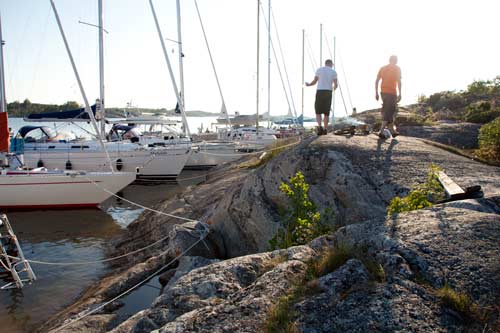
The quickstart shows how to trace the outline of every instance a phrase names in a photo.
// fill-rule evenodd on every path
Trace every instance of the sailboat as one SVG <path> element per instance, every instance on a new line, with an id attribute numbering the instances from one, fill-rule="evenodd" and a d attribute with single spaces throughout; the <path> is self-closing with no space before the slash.
<path id="1" fill-rule="evenodd" d="M 18 136 L 24 140 L 25 158 L 26 165 L 30 167 L 44 167 L 70 170 L 71 169 L 82 169 L 92 171 L 99 171 L 111 168 L 121 171 L 133 172 L 138 168 L 137 178 L 168 180 L 166 179 L 174 179 L 180 174 L 192 151 L 190 141 L 177 142 L 167 146 L 162 146 L 141 142 L 135 138 L 124 141 L 112 141 L 105 129 L 104 80 L 102 0 L 99 0 L 99 45 L 100 83 L 100 98 L 91 111 L 85 96 L 85 108 L 68 112 L 49 113 L 29 116 L 26 120 L 32 122 L 76 122 L 81 121 L 88 122 L 90 118 L 99 118 L 101 122 L 101 128 L 95 127 L 97 139 L 101 138 L 102 142 L 98 140 L 80 140 L 76 141 L 58 138 L 58 134 L 52 135 L 47 135 L 48 128 L 41 126 L 25 126 L 19 130 Z M 64 42 L 78 80 L 78 76 L 72 58 L 53 0 L 50 1 Z M 108 153 L 111 163 L 107 160 L 104 154 L 105 149 Z M 84 117 L 78 116 L 85 113 Z M 110 140 L 105 140 L 107 135 Z"/>
<path id="2" fill-rule="evenodd" d="M 193 142 L 193 151 L 185 165 L 184 169 L 197 170 L 210 168 L 221 164 L 235 160 L 241 157 L 240 145 L 232 140 L 203 141 Z M 178 90 L 176 81 L 173 74 L 168 54 L 165 45 L 152 0 L 150 0 L 150 5 L 165 59 L 167 65 L 174 90 L 177 100 L 177 107 L 183 118 L 184 133 L 184 137 L 189 138 L 189 128 L 186 120 L 185 111 L 185 103 L 183 65 L 182 56 L 183 52 L 182 47 L 182 40 L 180 14 L 180 4 L 179 0 L 176 1 L 177 9 L 177 13 L 179 57 L 179 74 L 180 91 Z M 162 135 L 152 139 L 157 145 L 164 144 L 168 144 L 168 140 L 173 139 L 168 135 Z M 224 101 L 223 103 L 222 110 L 225 110 Z"/>
<path id="3" fill-rule="evenodd" d="M 9 153 L 9 145 L 10 135 L 8 127 L 8 119 L 6 107 L 5 87 L 3 57 L 3 41 L 0 21 L 0 76 L 0 154 L 1 158 L 0 163 L 0 209 L 26 209 L 95 207 L 100 203 L 135 180 L 135 174 L 122 172 L 96 172 L 49 170 L 45 168 L 39 168 L 31 170 L 22 168 L 13 168 L 14 163 L 22 166 L 22 157 Z"/>

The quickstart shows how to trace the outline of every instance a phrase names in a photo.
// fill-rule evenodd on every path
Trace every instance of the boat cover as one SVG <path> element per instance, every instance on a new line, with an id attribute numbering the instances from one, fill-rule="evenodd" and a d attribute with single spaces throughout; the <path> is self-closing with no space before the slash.
<path id="1" fill-rule="evenodd" d="M 86 113 L 85 108 L 79 108 L 79 109 L 63 111 L 53 112 L 36 113 L 28 115 L 24 120 L 31 121 L 52 121 L 56 120 L 63 121 L 90 121 L 90 116 Z M 96 111 L 96 103 L 90 107 L 95 117 Z"/>

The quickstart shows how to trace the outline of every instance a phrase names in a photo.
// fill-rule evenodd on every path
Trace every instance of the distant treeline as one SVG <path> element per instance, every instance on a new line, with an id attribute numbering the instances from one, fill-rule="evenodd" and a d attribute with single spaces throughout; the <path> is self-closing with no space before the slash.
<path id="1" fill-rule="evenodd" d="M 69 101 L 61 105 L 33 103 L 28 99 L 26 99 L 22 102 L 17 101 L 7 104 L 7 110 L 10 117 L 24 117 L 30 114 L 36 113 L 53 112 L 72 110 L 84 107 L 75 101 Z M 176 115 L 174 109 L 170 110 L 163 108 L 158 109 L 138 108 L 119 108 L 113 107 L 111 108 L 106 108 L 106 113 L 107 117 L 124 117 L 126 112 L 130 116 L 137 116 L 145 113 L 157 115 L 163 115 L 172 116 Z M 217 116 L 218 114 L 202 111 L 187 111 L 187 115 L 196 117 L 211 116 Z"/>

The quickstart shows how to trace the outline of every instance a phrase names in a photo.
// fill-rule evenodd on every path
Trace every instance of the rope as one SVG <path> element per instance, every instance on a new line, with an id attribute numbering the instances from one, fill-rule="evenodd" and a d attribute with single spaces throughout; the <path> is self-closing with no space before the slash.
<path id="1" fill-rule="evenodd" d="M 144 209 L 151 212 L 157 213 L 157 214 L 182 220 L 190 222 L 200 222 L 200 221 L 178 216 L 160 211 L 156 210 L 140 204 L 127 199 L 116 194 L 101 186 L 91 179 L 87 177 L 85 177 L 97 187 L 101 189 L 107 193 L 119 199 L 136 206 Z"/>
<path id="2" fill-rule="evenodd" d="M 34 260 L 26 259 L 27 262 L 35 264 L 48 265 L 61 266 L 84 265 L 102 263 L 108 262 L 120 259 L 139 252 L 143 251 L 160 243 L 166 240 L 169 236 L 166 236 L 147 246 L 133 251 L 122 255 L 110 258 L 99 260 L 91 261 L 69 262 L 51 262 Z M 17 260 L 19 260 L 22 258 L 5 255 L 3 256 L 6 257 Z"/>
<path id="3" fill-rule="evenodd" d="M 222 102 L 223 107 L 225 108 L 225 102 L 218 76 L 215 66 L 211 51 L 206 34 L 204 26 L 198 6 L 197 0 L 194 0 L 201 27 L 206 45 L 209 55 L 212 66 L 216 80 Z M 230 124 L 230 120 L 227 111 L 225 113 L 228 124 Z"/>
<path id="4" fill-rule="evenodd" d="M 312 68 L 312 69 L 315 74 L 316 69 L 318 68 L 314 59 L 314 53 L 313 53 L 310 41 L 306 33 L 305 37 L 307 42 L 308 49 L 307 47 L 308 54 Z"/>
<path id="5" fill-rule="evenodd" d="M 290 97 L 290 99 L 288 95 L 288 94 L 283 77 L 281 69 L 279 64 L 278 59 L 274 45 L 274 44 L 271 39 L 271 45 L 273 53 L 274 58 L 276 62 L 277 67 L 280 78 L 285 95 L 288 106 L 291 111 Z M 268 21 L 265 16 L 264 14 L 263 16 L 266 27 L 269 27 Z M 261 11 L 264 12 L 264 10 L 262 7 L 262 3 L 260 2 L 259 1 Z"/>
<path id="6" fill-rule="evenodd" d="M 36 264 L 65 266 L 78 265 L 84 265 L 109 262 L 113 261 L 141 252 L 158 244 L 166 240 L 169 236 L 166 236 L 144 247 L 125 254 L 110 258 L 92 261 L 70 262 L 51 262 L 35 260 L 26 259 L 26 261 Z M 126 202 L 157 214 L 186 221 L 199 223 L 200 221 L 187 218 L 167 213 L 153 209 L 127 199 L 112 192 L 101 186 L 93 180 L 85 176 L 85 178 L 99 188 L 117 198 Z M 267 150 L 267 151 L 271 151 L 284 148 L 295 145 L 296 145 L 302 141 L 299 137 L 299 140 L 293 143 Z M 196 177 L 183 179 L 181 180 L 186 180 L 199 178 L 209 176 L 207 175 L 202 175 Z M 9 258 L 19 260 L 20 258 L 7 255 L 3 255 Z M 221 170 L 219 173 L 226 172 Z M 265 151 L 261 151 L 257 153 L 262 153 Z M 256 153 L 247 153 L 251 155 Z"/>
<path id="7" fill-rule="evenodd" d="M 290 97 L 292 103 L 295 119 L 294 117 L 294 121 L 296 124 L 297 113 L 295 105 L 293 96 L 289 77 L 286 65 L 283 51 L 282 46 L 280 39 L 279 34 L 276 23 L 276 20 L 274 15 L 274 11 L 272 8 L 271 13 L 273 19 L 273 23 L 275 31 L 277 37 L 278 45 L 280 52 L 284 69 L 285 73 L 285 78 L 286 76 L 288 86 Z"/>
<path id="8" fill-rule="evenodd" d="M 344 69 L 344 64 L 341 57 L 340 52 L 338 52 L 339 58 L 340 63 L 342 64 L 341 66 L 342 72 L 346 86 L 347 93 L 349 101 L 351 107 L 351 111 L 353 109 L 353 105 L 351 96 L 350 92 L 346 75 Z"/>
<path id="9" fill-rule="evenodd" d="M 201 235 L 199 239 L 177 256 L 165 265 L 136 284 L 125 291 L 106 302 L 101 304 L 95 308 L 79 316 L 67 323 L 51 331 L 55 333 L 61 331 L 61 330 L 94 313 L 103 308 L 109 304 L 122 297 L 129 293 L 146 282 L 158 274 L 177 260 L 184 255 L 195 246 L 206 238 L 208 234 L 208 230 L 205 226 L 205 233 Z M 169 250 L 167 250 L 158 255 L 160 256 L 164 255 Z"/>

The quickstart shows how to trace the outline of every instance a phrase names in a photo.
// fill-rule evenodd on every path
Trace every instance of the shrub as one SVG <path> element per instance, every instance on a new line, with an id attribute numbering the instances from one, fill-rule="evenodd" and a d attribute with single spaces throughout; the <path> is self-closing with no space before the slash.
<path id="1" fill-rule="evenodd" d="M 396 197 L 392 199 L 387 209 L 389 215 L 430 207 L 438 200 L 444 198 L 444 190 L 439 182 L 437 174 L 441 169 L 435 165 L 431 165 L 427 177 L 426 182 L 417 186 L 404 198 Z"/>
<path id="2" fill-rule="evenodd" d="M 486 101 L 476 103 L 469 105 L 466 109 L 466 113 L 464 118 L 466 122 L 481 123 L 487 123 L 500 116 L 500 108 L 492 108 L 491 103 Z"/>
<path id="3" fill-rule="evenodd" d="M 478 154 L 482 157 L 488 160 L 496 161 L 500 161 L 500 117 L 498 117 L 491 122 L 484 125 L 480 128 L 479 133 L 478 139 L 479 149 Z"/>
<path id="4" fill-rule="evenodd" d="M 326 223 L 327 219 L 322 219 L 314 204 L 308 197 L 309 186 L 305 181 L 304 175 L 299 171 L 290 180 L 290 185 L 284 182 L 279 186 L 280 191 L 287 196 L 291 207 L 288 211 L 283 212 L 281 224 L 280 228 L 275 236 L 269 241 L 271 249 L 284 248 L 297 245 L 302 245 L 315 238 L 330 231 L 331 227 Z M 328 216 L 329 220 L 332 217 Z"/>

